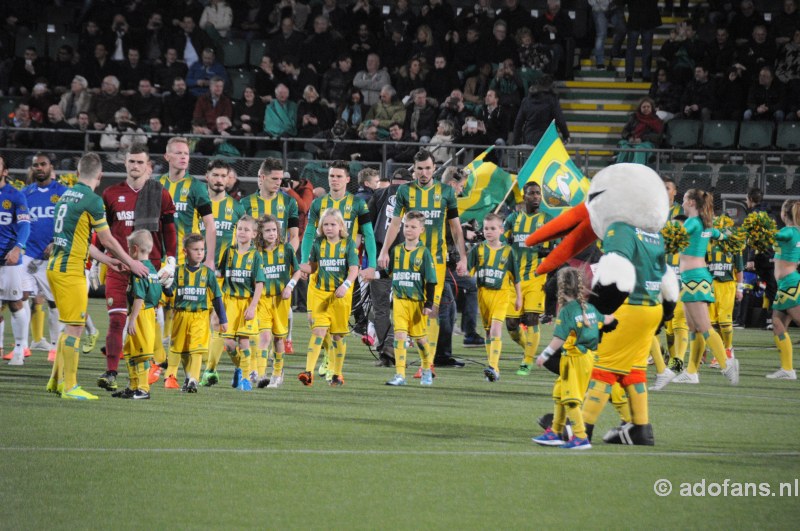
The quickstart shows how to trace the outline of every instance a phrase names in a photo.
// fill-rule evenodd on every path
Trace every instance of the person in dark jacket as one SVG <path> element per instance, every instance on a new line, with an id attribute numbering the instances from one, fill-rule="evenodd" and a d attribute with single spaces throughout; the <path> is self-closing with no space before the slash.
<path id="1" fill-rule="evenodd" d="M 185 79 L 181 77 L 177 77 L 173 80 L 172 89 L 164 98 L 162 109 L 162 123 L 165 130 L 171 133 L 185 133 L 191 131 L 191 122 L 193 113 L 196 103 L 196 99 L 188 90 Z"/>
<path id="2" fill-rule="evenodd" d="M 426 144 L 435 133 L 437 124 L 438 109 L 434 101 L 427 98 L 427 91 L 423 88 L 415 90 L 412 94 L 412 99 L 406 106 L 406 115 L 403 127 L 404 131 L 408 133 L 411 139 Z"/>
<path id="3" fill-rule="evenodd" d="M 622 151 L 617 155 L 616 163 L 631 162 L 646 164 L 650 154 L 650 150 L 660 145 L 664 128 L 664 124 L 655 112 L 655 103 L 651 98 L 645 97 L 640 101 L 636 111 L 632 113 L 622 132 L 622 139 L 617 146 L 621 148 L 626 148 L 630 151 Z"/>
<path id="4" fill-rule="evenodd" d="M 727 75 L 717 82 L 716 100 L 717 104 L 712 113 L 712 118 L 720 120 L 733 120 L 738 121 L 742 116 L 746 107 L 747 93 L 748 92 L 746 82 L 742 76 L 740 70 L 734 66 L 730 66 Z"/>
<path id="5" fill-rule="evenodd" d="M 695 69 L 694 79 L 688 84 L 681 99 L 681 107 L 685 118 L 708 120 L 711 118 L 711 112 L 715 105 L 715 82 L 709 78 L 707 67 L 704 65 L 697 65 Z"/>
<path id="6" fill-rule="evenodd" d="M 637 44 L 641 36 L 642 45 L 642 79 L 649 82 L 651 78 L 652 48 L 654 32 L 662 23 L 657 0 L 628 0 L 629 16 L 627 25 L 628 31 L 625 73 L 626 81 L 633 81 Z"/>
<path id="7" fill-rule="evenodd" d="M 744 120 L 773 120 L 777 123 L 783 121 L 785 114 L 785 94 L 784 85 L 779 80 L 775 78 L 772 68 L 768 66 L 765 66 L 760 69 L 758 76 L 758 82 L 752 86 L 748 94 L 747 108 L 743 116 Z"/>
<path id="8" fill-rule="evenodd" d="M 554 93 L 552 77 L 545 75 L 537 80 L 531 87 L 529 95 L 523 100 L 514 125 L 514 144 L 536 145 L 544 134 L 550 123 L 554 120 L 565 142 L 569 141 L 570 135 L 566 121 L 561 110 L 558 96 Z"/>
<path id="9" fill-rule="evenodd" d="M 659 68 L 655 79 L 650 87 L 648 95 L 655 103 L 656 114 L 665 123 L 681 112 L 680 106 L 682 94 L 682 87 L 678 84 L 670 80 L 666 68 Z"/>

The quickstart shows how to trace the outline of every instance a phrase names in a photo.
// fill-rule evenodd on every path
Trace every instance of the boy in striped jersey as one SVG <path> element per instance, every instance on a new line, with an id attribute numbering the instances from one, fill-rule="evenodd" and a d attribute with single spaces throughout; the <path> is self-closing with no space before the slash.
<path id="1" fill-rule="evenodd" d="M 225 348 L 236 366 L 231 386 L 248 392 L 253 388 L 243 371 L 249 371 L 250 363 L 250 337 L 257 334 L 257 309 L 259 300 L 263 291 L 265 278 L 260 255 L 251 247 L 256 229 L 256 223 L 252 217 L 245 215 L 237 222 L 236 233 L 237 245 L 229 248 L 222 256 L 218 271 L 223 278 L 223 300 L 228 320 L 228 330 L 222 334 L 225 341 Z M 216 370 L 216 364 L 212 365 L 213 360 L 209 359 L 209 370 Z M 239 351 L 237 355 L 237 343 Z"/>
<path id="2" fill-rule="evenodd" d="M 715 301 L 709 305 L 709 314 L 711 323 L 721 336 L 725 349 L 727 358 L 734 358 L 732 341 L 733 337 L 733 312 L 736 301 L 741 301 L 743 297 L 743 274 L 744 266 L 742 253 L 727 253 L 723 251 L 717 240 L 711 240 L 706 258 L 709 269 L 713 277 L 713 285 L 715 296 Z M 711 363 L 712 368 L 718 367 L 719 363 L 715 358 Z"/>
<path id="3" fill-rule="evenodd" d="M 474 247 L 470 252 L 468 258 L 469 271 L 476 276 L 478 287 L 478 299 L 479 309 L 486 333 L 487 343 L 488 366 L 483 370 L 487 381 L 493 382 L 499 380 L 499 363 L 502 347 L 502 329 L 511 298 L 512 288 L 515 296 L 513 307 L 517 313 L 522 309 L 522 302 L 519 269 L 516 257 L 512 247 L 499 241 L 503 231 L 503 218 L 497 214 L 491 213 L 485 217 L 483 228 L 486 241 Z"/>
<path id="4" fill-rule="evenodd" d="M 175 315 L 172 324 L 171 354 L 181 357 L 186 375 L 182 391 L 190 393 L 196 393 L 202 362 L 202 356 L 208 349 L 210 332 L 209 327 L 209 299 L 219 320 L 219 330 L 223 333 L 227 331 L 227 318 L 219 285 L 213 271 L 202 263 L 205 253 L 204 238 L 201 234 L 193 233 L 185 236 L 182 243 L 185 256 L 185 263 L 177 268 L 173 287 Z"/>
<path id="5" fill-rule="evenodd" d="M 401 386 L 406 384 L 405 376 L 406 366 L 406 338 L 410 337 L 416 341 L 422 364 L 421 385 L 432 386 L 433 378 L 431 367 L 434 354 L 426 339 L 427 330 L 426 321 L 434 307 L 434 293 L 437 280 L 432 256 L 430 252 L 420 241 L 420 237 L 425 228 L 425 215 L 417 210 L 405 213 L 403 229 L 404 242 L 394 247 L 390 264 L 390 270 L 392 277 L 394 335 L 394 349 L 397 373 L 386 384 L 392 386 Z"/>
<path id="6" fill-rule="evenodd" d="M 329 330 L 333 343 L 333 355 L 331 359 L 333 374 L 330 384 L 334 386 L 343 386 L 342 368 L 346 352 L 344 336 L 349 333 L 349 321 L 352 303 L 352 286 L 358 274 L 359 261 L 354 242 L 348 236 L 344 219 L 340 211 L 335 208 L 327 208 L 319 218 L 318 237 L 310 250 L 308 263 L 315 274 L 314 289 L 317 291 L 310 308 L 313 320 L 312 331 L 307 354 L 306 370 L 297 377 L 304 385 L 309 386 L 313 383 L 313 371 L 319 356 L 323 340 Z M 313 300 L 309 297 L 310 305 Z"/>

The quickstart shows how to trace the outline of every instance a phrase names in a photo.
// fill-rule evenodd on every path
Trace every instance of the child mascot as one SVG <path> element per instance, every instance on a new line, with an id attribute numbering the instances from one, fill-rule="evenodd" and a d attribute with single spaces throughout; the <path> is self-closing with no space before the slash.
<path id="1" fill-rule="evenodd" d="M 567 260 L 600 238 L 604 254 L 598 263 L 593 278 L 590 302 L 605 315 L 613 314 L 619 322 L 614 332 L 603 335 L 582 410 L 587 432 L 590 438 L 596 421 L 608 400 L 613 385 L 617 383 L 627 392 L 632 422 L 611 430 L 604 438 L 605 442 L 619 444 L 654 445 L 654 437 L 648 414 L 646 369 L 652 338 L 663 323 L 671 318 L 679 293 L 679 284 L 675 275 L 665 264 L 663 241 L 660 232 L 668 218 L 669 203 L 663 182 L 653 170 L 643 165 L 626 163 L 612 165 L 598 172 L 592 180 L 585 202 L 565 212 L 526 238 L 526 244 L 531 246 L 562 237 L 562 241 L 539 266 L 536 274 L 543 274 L 556 269 Z"/>

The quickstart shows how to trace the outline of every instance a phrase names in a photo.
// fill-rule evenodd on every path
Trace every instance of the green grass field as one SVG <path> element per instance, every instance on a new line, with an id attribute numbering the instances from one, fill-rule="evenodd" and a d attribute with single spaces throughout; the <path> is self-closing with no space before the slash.
<path id="1" fill-rule="evenodd" d="M 733 389 L 718 371 L 703 367 L 700 386 L 672 385 L 650 396 L 650 411 L 656 437 L 656 447 L 624 447 L 602 444 L 601 435 L 618 421 L 609 405 L 595 428 L 595 448 L 581 453 L 538 447 L 529 440 L 540 433 L 535 418 L 551 410 L 552 375 L 542 369 L 525 378 L 513 374 L 522 353 L 509 339 L 502 363 L 503 379 L 493 385 L 482 380 L 483 350 L 458 348 L 457 355 L 474 362 L 461 369 L 440 369 L 433 388 L 421 388 L 415 379 L 405 389 L 384 386 L 393 370 L 374 367 L 372 355 L 354 338 L 349 339 L 344 388 L 330 388 L 322 382 L 306 389 L 295 379 L 303 364 L 308 331 L 303 314 L 298 314 L 293 340 L 298 354 L 288 357 L 284 387 L 243 393 L 224 385 L 232 372 L 229 361 L 223 359 L 223 383 L 192 396 L 165 390 L 159 381 L 149 402 L 114 400 L 94 385 L 104 366 L 99 350 L 82 358 L 79 381 L 87 390 L 104 395 L 96 402 L 68 402 L 44 391 L 50 369 L 45 353 L 36 353 L 21 367 L 0 366 L 0 453 L 0 498 L 3 504 L 2 529 L 327 528 L 346 529 L 565 528 L 792 528 L 796 523 L 800 497 L 793 484 L 800 476 L 799 430 L 796 415 L 800 402 L 798 382 L 765 380 L 764 375 L 777 367 L 777 354 L 768 331 L 736 331 L 735 342 L 742 369 L 741 384 Z M 775 495 L 680 497 L 681 483 L 721 483 L 768 483 Z M 673 482 L 672 494 L 663 498 L 654 494 L 654 483 L 661 478 Z M 106 319 L 99 301 L 91 301 L 91 311 L 104 334 Z M 792 496 L 778 496 L 779 482 L 792 482 Z M 11 330 L 6 324 L 6 346 L 11 344 Z M 547 341 L 553 327 L 544 327 Z"/>

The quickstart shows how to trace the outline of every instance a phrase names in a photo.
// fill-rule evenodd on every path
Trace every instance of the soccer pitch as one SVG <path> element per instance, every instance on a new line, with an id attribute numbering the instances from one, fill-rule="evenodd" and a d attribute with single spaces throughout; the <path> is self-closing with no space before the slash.
<path id="1" fill-rule="evenodd" d="M 619 420 L 610 404 L 596 425 L 594 448 L 580 452 L 538 447 L 529 440 L 541 432 L 535 418 L 552 410 L 551 392 L 554 376 L 541 368 L 525 378 L 514 375 L 522 351 L 506 337 L 500 382 L 489 384 L 482 378 L 483 349 L 462 349 L 456 336 L 456 355 L 470 361 L 464 369 L 440 369 L 431 389 L 420 387 L 410 367 L 408 387 L 385 387 L 393 369 L 374 368 L 372 356 L 356 337 L 349 337 L 344 388 L 329 388 L 321 378 L 307 389 L 295 379 L 302 368 L 309 334 L 304 314 L 295 314 L 294 355 L 288 356 L 284 387 L 243 393 L 228 386 L 233 367 L 223 355 L 221 384 L 192 395 L 163 389 L 162 380 L 154 386 L 151 401 L 116 400 L 95 385 L 105 366 L 99 349 L 81 358 L 78 382 L 102 399 L 91 402 L 66 401 L 44 391 L 50 369 L 45 353 L 37 352 L 21 367 L 0 366 L 1 438 L 0 485 L 3 507 L 0 529 L 78 528 L 150 529 L 269 528 L 399 529 L 552 528 L 794 528 L 800 503 L 800 432 L 795 415 L 800 406 L 798 381 L 769 381 L 763 376 L 777 368 L 778 358 L 770 333 L 758 330 L 735 331 L 734 341 L 741 364 L 741 385 L 732 388 L 718 370 L 702 367 L 699 385 L 669 385 L 664 391 L 650 393 L 650 414 L 656 437 L 655 447 L 625 447 L 602 444 L 601 436 Z M 104 335 L 107 321 L 102 301 L 92 300 L 89 309 Z M 672 493 L 660 497 L 654 489 L 666 489 L 660 479 L 672 482 Z M 5 345 L 12 345 L 10 323 L 7 319 Z M 543 341 L 549 341 L 552 326 L 544 326 Z M 681 496 L 688 490 L 705 496 Z"/>

